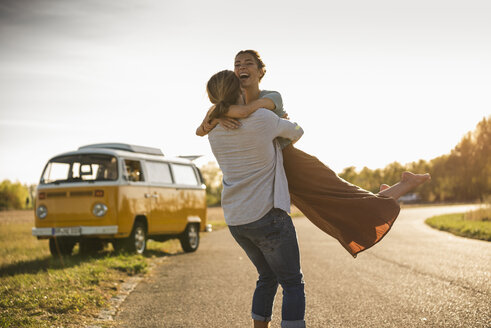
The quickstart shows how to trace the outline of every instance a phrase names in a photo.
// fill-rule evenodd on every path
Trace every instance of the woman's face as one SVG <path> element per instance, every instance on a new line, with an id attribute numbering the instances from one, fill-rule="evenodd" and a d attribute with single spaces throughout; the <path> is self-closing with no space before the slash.
<path id="1" fill-rule="evenodd" d="M 243 53 L 236 56 L 234 65 L 234 69 L 235 75 L 239 78 L 242 88 L 246 88 L 250 86 L 258 85 L 262 72 L 258 67 L 257 63 L 253 55 L 247 53 Z"/>

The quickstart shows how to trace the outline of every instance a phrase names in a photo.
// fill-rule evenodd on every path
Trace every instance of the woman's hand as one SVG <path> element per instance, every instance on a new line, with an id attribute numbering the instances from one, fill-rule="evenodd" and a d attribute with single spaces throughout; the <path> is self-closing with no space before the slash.
<path id="1" fill-rule="evenodd" d="M 239 128 L 241 125 L 240 121 L 237 120 L 232 118 L 220 118 L 215 120 L 226 129 L 229 130 L 233 130 Z"/>
<path id="2" fill-rule="evenodd" d="M 217 120 L 213 120 L 213 121 L 209 123 L 206 119 L 202 124 L 205 132 L 207 133 L 211 131 L 211 130 L 215 128 L 215 127 L 218 123 L 218 121 Z"/>
<path id="3" fill-rule="evenodd" d="M 204 136 L 208 134 L 212 130 L 216 127 L 217 124 L 221 124 L 225 129 L 229 130 L 233 130 L 239 128 L 242 124 L 236 119 L 228 117 L 224 117 L 216 119 L 213 119 L 210 123 L 209 118 L 210 113 L 214 110 L 215 106 L 214 104 L 209 110 L 203 121 L 196 131 L 196 135 L 200 136 Z"/>
<path id="4" fill-rule="evenodd" d="M 212 105 L 208 111 L 203 121 L 196 131 L 196 135 L 200 136 L 204 136 L 208 134 L 218 123 L 215 119 L 214 121 L 216 122 L 209 122 L 209 117 L 210 113 L 214 110 L 216 106 Z"/>

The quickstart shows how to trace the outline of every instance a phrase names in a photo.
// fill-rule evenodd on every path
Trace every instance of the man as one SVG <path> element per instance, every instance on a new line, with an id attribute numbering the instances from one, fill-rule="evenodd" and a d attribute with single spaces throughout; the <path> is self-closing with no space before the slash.
<path id="1" fill-rule="evenodd" d="M 282 328 L 305 328 L 305 298 L 303 276 L 300 268 L 299 249 L 295 229 L 288 213 L 290 209 L 290 201 L 287 182 L 282 163 L 282 154 L 281 149 L 275 138 L 282 137 L 296 141 L 303 135 L 303 130 L 296 124 L 280 118 L 269 110 L 260 109 L 241 121 L 241 127 L 234 130 L 227 130 L 219 124 L 207 135 L 213 152 L 223 173 L 222 205 L 226 222 L 234 238 L 243 249 L 257 269 L 259 276 L 253 298 L 252 307 L 252 317 L 255 328 L 268 327 L 271 320 L 273 304 L 278 285 L 283 287 Z"/>

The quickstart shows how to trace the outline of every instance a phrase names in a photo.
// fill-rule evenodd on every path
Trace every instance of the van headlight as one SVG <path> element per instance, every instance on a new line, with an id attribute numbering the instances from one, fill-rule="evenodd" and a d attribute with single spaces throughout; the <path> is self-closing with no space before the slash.
<path id="1" fill-rule="evenodd" d="M 47 208 L 43 205 L 39 206 L 38 206 L 36 210 L 36 214 L 39 219 L 43 219 L 46 218 L 48 211 L 47 213 Z"/>
<path id="2" fill-rule="evenodd" d="M 101 217 L 105 215 L 108 209 L 108 207 L 104 204 L 100 203 L 96 203 L 93 208 L 92 213 L 97 217 Z"/>

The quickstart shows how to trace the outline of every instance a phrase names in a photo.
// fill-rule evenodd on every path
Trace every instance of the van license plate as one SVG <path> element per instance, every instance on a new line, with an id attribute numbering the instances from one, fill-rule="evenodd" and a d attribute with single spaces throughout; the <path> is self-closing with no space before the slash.
<path id="1" fill-rule="evenodd" d="M 53 228 L 52 231 L 52 235 L 55 236 L 79 236 L 81 233 L 81 228 L 79 227 L 59 227 L 57 228 Z"/>

